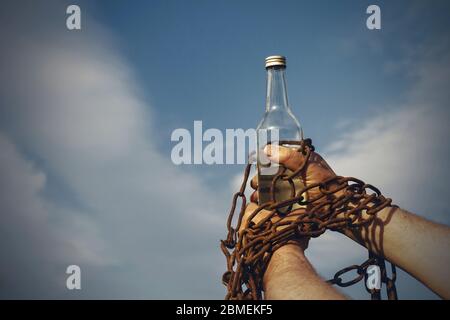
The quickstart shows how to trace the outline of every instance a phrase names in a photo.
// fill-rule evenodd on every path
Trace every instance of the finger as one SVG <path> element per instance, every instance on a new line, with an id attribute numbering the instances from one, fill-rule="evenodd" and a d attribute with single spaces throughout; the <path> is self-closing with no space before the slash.
<path id="1" fill-rule="evenodd" d="M 247 225 L 249 221 L 248 221 L 251 215 L 257 210 L 259 206 L 257 203 L 251 202 L 247 205 L 243 218 L 243 224 L 245 221 L 245 225 Z M 263 209 L 262 209 L 253 217 L 252 221 L 255 223 L 266 217 L 271 213 L 271 211 Z"/>
<path id="2" fill-rule="evenodd" d="M 249 218 L 252 213 L 258 208 L 258 205 L 255 203 L 251 202 L 247 204 L 239 229 L 239 233 L 240 233 L 245 229 L 248 227 L 249 222 Z"/>
<path id="3" fill-rule="evenodd" d="M 257 204 L 258 202 L 258 191 L 254 191 L 251 195 L 250 197 L 250 201 Z"/>
<path id="4" fill-rule="evenodd" d="M 251 188 L 254 188 L 252 189 L 257 190 L 258 186 L 258 175 L 256 175 L 251 179 L 250 184 Z"/>
<path id="5" fill-rule="evenodd" d="M 318 154 L 314 152 L 311 154 L 310 161 L 312 163 L 313 163 L 319 167 L 320 167 L 328 171 L 334 175 L 335 175 L 334 171 L 333 170 L 329 165 L 323 158 L 323 157 Z"/>
<path id="6" fill-rule="evenodd" d="M 302 153 L 298 152 L 293 148 L 289 148 L 284 146 L 274 145 L 267 145 L 264 149 L 265 153 L 270 160 L 276 163 L 282 164 L 290 170 L 294 171 L 300 167 L 303 163 L 305 159 Z"/>
<path id="7" fill-rule="evenodd" d="M 257 203 L 251 202 L 249 202 L 246 207 L 245 214 L 244 216 L 247 217 L 250 215 L 259 207 Z"/>
<path id="8" fill-rule="evenodd" d="M 252 202 L 251 202 L 247 204 L 244 215 L 243 220 L 247 220 L 250 215 L 258 208 L 258 205 L 256 203 Z"/>

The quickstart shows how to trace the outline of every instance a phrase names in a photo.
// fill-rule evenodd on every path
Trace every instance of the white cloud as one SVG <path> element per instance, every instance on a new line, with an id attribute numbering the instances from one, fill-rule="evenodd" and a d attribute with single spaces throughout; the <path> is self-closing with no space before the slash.
<path id="1" fill-rule="evenodd" d="M 53 30 L 44 22 L 31 33 L 9 38 L 11 34 L 30 22 L 23 15 L 3 32 L 9 43 L 2 56 L 1 92 L 2 99 L 1 117 L 10 121 L 1 123 L 8 138 L 2 137 L 2 169 L 9 179 L 2 177 L 0 193 L 10 201 L 1 201 L 2 225 L 8 225 L 8 238 L 2 233 L 3 248 L 15 253 L 7 257 L 11 263 L 1 269 L 1 279 L 19 279 L 22 266 L 30 264 L 29 278 L 39 278 L 39 285 L 32 281 L 9 282 L 2 287 L 1 295 L 11 297 L 115 297 L 132 298 L 221 297 L 224 290 L 219 280 L 224 263 L 218 245 L 218 237 L 223 235 L 225 222 L 219 215 L 227 210 L 224 201 L 207 188 L 200 179 L 175 166 L 159 152 L 152 140 L 160 138 L 152 127 L 150 107 L 141 97 L 134 75 L 113 44 L 106 30 L 90 21 L 88 32 L 73 33 Z M 86 279 L 81 294 L 65 292 L 64 267 L 70 264 L 79 264 Z M 14 190 L 14 197 L 9 197 L 13 182 L 21 185 Z M 7 207 L 13 199 L 17 206 Z M 36 169 L 37 173 L 30 169 L 31 162 Z M 26 232 L 26 237 L 15 236 Z"/>
<path id="2" fill-rule="evenodd" d="M 159 135 L 153 131 L 151 109 L 138 92 L 147 88 L 139 87 L 127 63 L 117 51 L 107 31 L 90 21 L 89 29 L 73 34 L 52 24 L 61 17 L 43 4 L 30 13 L 15 14 L 18 8 L 2 11 L 18 19 L 1 19 L 6 25 L 0 31 L 3 42 L 0 63 L 0 122 L 5 134 L 0 135 L 0 184 L 2 261 L 1 274 L 2 287 L 1 296 L 16 297 L 122 297 L 133 298 L 221 297 L 224 290 L 219 280 L 224 267 L 224 260 L 218 248 L 218 238 L 224 234 L 224 216 L 218 215 L 226 211 L 229 198 L 223 199 L 203 185 L 200 179 L 171 165 L 169 158 L 163 157 L 151 140 Z M 424 215 L 439 221 L 447 221 L 444 196 L 448 189 L 439 182 L 442 177 L 448 178 L 447 164 L 448 154 L 448 113 L 442 104 L 448 97 L 438 97 L 433 93 L 448 94 L 447 88 L 433 89 L 450 83 L 442 62 L 421 64 L 418 83 L 410 95 L 415 102 L 401 107 L 384 107 L 385 112 L 361 124 L 359 128 L 337 136 L 338 145 L 328 147 L 327 158 L 339 174 L 357 176 L 379 187 L 396 202 L 410 209 L 421 208 Z M 311 242 L 310 258 L 324 276 L 329 276 L 335 267 L 358 263 L 365 258 L 365 253 L 335 234 L 328 233 Z M 71 295 L 64 290 L 64 266 L 70 263 L 80 264 L 86 275 L 88 284 L 80 295 Z M 32 28 L 33 17 L 40 17 L 39 10 L 53 17 L 39 23 L 39 28 Z M 240 175 L 233 180 L 233 192 L 238 188 Z M 433 204 L 430 208 L 420 203 Z"/>
<path id="3" fill-rule="evenodd" d="M 4 135 L 0 134 L 0 174 L 2 178 L 0 184 L 0 197 L 2 221 L 1 228 L 0 256 L 2 261 L 0 273 L 3 288 L 0 292 L 2 298 L 18 296 L 27 297 L 56 297 L 62 293 L 63 275 L 70 258 L 77 257 L 77 263 L 87 263 L 93 265 L 103 265 L 107 262 L 97 253 L 101 248 L 101 243 L 90 230 L 85 228 L 87 221 L 82 215 L 60 216 L 57 223 L 53 221 L 51 204 L 41 197 L 46 185 L 46 174 L 24 159 L 13 144 Z M 26 293 L 21 290 L 27 289 Z"/>
<path id="4" fill-rule="evenodd" d="M 446 182 L 450 175 L 447 164 L 450 148 L 446 141 L 450 135 L 447 91 L 437 87 L 433 90 L 429 82 L 449 83 L 449 73 L 436 72 L 437 67 L 426 62 L 428 69 L 418 66 L 422 73 L 417 83 L 412 89 L 406 103 L 400 106 L 394 106 L 382 107 L 380 113 L 369 119 L 354 124 L 352 128 L 337 136 L 336 141 L 327 147 L 324 152 L 327 160 L 338 174 L 357 177 L 380 188 L 384 194 L 392 198 L 396 204 L 432 219 L 444 223 L 450 223 L 449 217 L 445 206 L 448 191 L 445 187 Z M 450 59 L 446 59 L 434 62 L 443 69 L 450 65 Z"/>
<path id="5" fill-rule="evenodd" d="M 354 119 L 345 119 L 344 125 L 338 127 L 339 133 L 334 142 L 327 146 L 322 153 L 329 164 L 340 175 L 357 177 L 379 188 L 387 196 L 392 198 L 394 203 L 417 214 L 441 223 L 450 224 L 447 204 L 449 196 L 447 182 L 450 178 L 448 167 L 448 158 L 450 154 L 450 147 L 447 140 L 450 135 L 448 104 L 448 91 L 441 86 L 450 82 L 450 75 L 447 71 L 450 67 L 450 56 L 435 53 L 421 61 L 415 61 L 415 83 L 406 97 L 404 105 L 381 106 L 379 114 L 359 122 Z M 309 254 L 311 260 L 321 274 L 330 277 L 330 266 L 342 266 L 360 263 L 367 259 L 367 254 L 361 247 L 340 235 L 328 234 L 312 241 Z M 414 298 L 420 297 L 431 298 L 436 296 L 400 271 L 399 287 L 412 289 L 399 291 L 401 298 Z M 361 293 L 351 289 L 343 290 L 354 297 L 361 297 Z"/>
<path id="6" fill-rule="evenodd" d="M 414 83 L 404 99 L 405 103 L 401 105 L 380 106 L 379 113 L 361 121 L 351 118 L 341 119 L 336 126 L 335 141 L 319 151 L 338 175 L 357 177 L 379 188 L 387 196 L 392 198 L 394 203 L 417 214 L 441 223 L 450 224 L 450 217 L 448 213 L 448 189 L 447 182 L 450 178 L 448 167 L 448 158 L 450 154 L 450 145 L 446 142 L 450 135 L 449 93 L 443 86 L 450 83 L 450 57 L 438 50 L 429 50 L 434 54 L 426 54 L 421 61 L 414 60 L 414 68 L 410 68 Z M 344 236 L 330 231 L 318 238 L 312 239 L 307 254 L 310 260 L 324 278 L 329 278 L 339 269 L 345 266 L 362 263 L 368 257 L 365 249 Z M 421 297 L 432 298 L 436 296 L 401 272 L 400 287 L 414 288 L 414 290 L 400 290 L 400 297 L 407 298 Z M 363 288 L 342 289 L 353 298 L 368 298 Z M 237 190 L 243 175 L 239 174 L 232 179 L 232 189 Z"/>

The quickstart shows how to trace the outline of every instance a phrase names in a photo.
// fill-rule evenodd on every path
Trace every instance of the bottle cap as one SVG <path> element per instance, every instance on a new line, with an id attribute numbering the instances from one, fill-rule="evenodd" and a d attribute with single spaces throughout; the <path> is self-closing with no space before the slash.
<path id="1" fill-rule="evenodd" d="M 285 56 L 277 55 L 272 55 L 274 56 L 270 56 L 265 59 L 265 68 L 268 68 L 274 66 L 279 66 L 286 67 L 286 58 Z"/>

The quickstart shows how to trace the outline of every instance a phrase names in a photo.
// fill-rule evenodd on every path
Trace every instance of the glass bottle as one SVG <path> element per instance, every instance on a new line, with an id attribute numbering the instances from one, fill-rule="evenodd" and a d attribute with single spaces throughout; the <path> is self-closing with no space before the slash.
<path id="1" fill-rule="evenodd" d="M 263 150 L 266 144 L 285 140 L 292 141 L 300 141 L 302 138 L 302 130 L 300 124 L 293 114 L 289 105 L 287 93 L 285 72 L 286 68 L 286 58 L 283 56 L 270 56 L 265 59 L 265 66 L 267 73 L 266 107 L 264 116 L 257 128 L 257 141 L 258 193 L 259 205 L 273 200 L 270 191 L 273 177 L 283 168 L 273 163 L 269 163 L 264 154 Z M 280 201 L 285 200 L 291 197 L 291 187 L 289 182 L 279 179 L 274 188 L 276 201 Z M 303 186 L 300 179 L 296 178 L 294 181 L 296 191 L 300 190 Z M 287 169 L 285 173 L 289 174 L 293 172 Z M 287 147 L 299 147 L 292 145 L 285 145 Z M 282 207 L 282 211 L 288 209 Z"/>

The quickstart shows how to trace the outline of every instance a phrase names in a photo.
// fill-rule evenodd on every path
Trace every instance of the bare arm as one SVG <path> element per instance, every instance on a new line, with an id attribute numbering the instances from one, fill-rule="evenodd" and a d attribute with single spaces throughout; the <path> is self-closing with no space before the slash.
<path id="1" fill-rule="evenodd" d="M 264 275 L 264 286 L 265 298 L 271 300 L 283 299 L 308 300 L 341 300 L 347 298 L 324 281 L 315 271 L 304 255 L 303 249 L 296 245 L 288 244 L 275 251 L 269 263 L 266 271 Z"/>
<path id="2" fill-rule="evenodd" d="M 450 228 L 427 220 L 402 209 L 393 207 L 388 207 L 379 212 L 375 221 L 365 228 L 343 231 L 347 236 L 405 270 L 441 297 L 445 299 L 450 299 Z"/>
<path id="3" fill-rule="evenodd" d="M 400 208 L 388 207 L 377 213 L 377 219 L 367 227 L 356 230 L 346 230 L 342 232 L 369 249 L 383 256 L 388 260 L 402 268 L 423 283 L 429 288 L 443 298 L 450 299 L 450 228 L 427 220 Z M 306 185 L 319 182 L 336 175 L 325 161 L 314 151 L 305 169 L 303 178 Z M 266 153 L 272 161 L 281 163 L 292 170 L 297 169 L 304 161 L 303 156 L 299 153 L 287 148 L 279 147 L 279 152 L 273 152 L 269 147 Z M 257 186 L 257 182 L 253 181 L 253 185 Z M 253 200 L 258 196 L 254 193 Z"/>
<path id="4" fill-rule="evenodd" d="M 331 299 L 336 300 L 346 299 L 346 297 L 322 279 L 316 272 L 305 256 L 303 251 L 307 248 L 309 239 L 302 237 L 277 249 L 272 256 L 265 271 L 263 281 L 265 299 L 276 300 L 281 299 L 285 300 L 289 299 L 316 300 L 327 300 Z M 253 202 L 247 205 L 240 231 L 246 228 L 249 222 L 248 218 L 251 214 L 259 205 Z M 266 210 L 262 210 L 251 220 L 256 223 L 265 218 L 271 212 Z M 292 213 L 287 216 L 287 219 L 295 220 L 296 214 Z M 284 227 L 279 227 L 280 231 Z"/>

